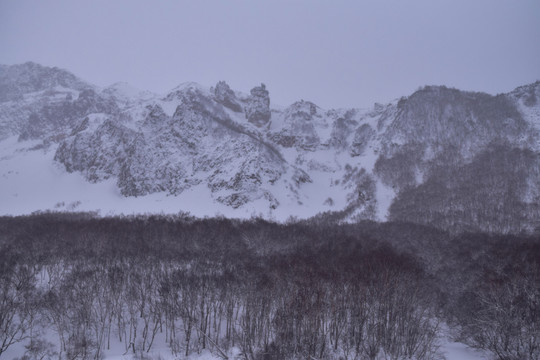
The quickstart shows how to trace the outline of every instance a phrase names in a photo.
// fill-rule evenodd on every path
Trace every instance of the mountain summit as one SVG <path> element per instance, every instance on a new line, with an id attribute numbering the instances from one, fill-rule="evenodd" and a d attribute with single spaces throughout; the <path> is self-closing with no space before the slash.
<path id="1" fill-rule="evenodd" d="M 278 219 L 314 216 L 342 221 L 391 220 L 428 224 L 452 231 L 475 231 L 510 232 L 533 231 L 540 226 L 540 82 L 520 87 L 507 94 L 492 95 L 462 91 L 441 86 L 428 86 L 387 105 L 376 104 L 370 109 L 322 109 L 310 101 L 298 101 L 287 107 L 277 107 L 271 101 L 271 90 L 261 83 L 246 94 L 235 91 L 223 80 L 210 89 L 193 83 L 182 84 L 163 96 L 138 90 L 122 82 L 104 89 L 88 84 L 65 70 L 28 63 L 22 65 L 0 66 L 1 212 L 7 214 L 49 209 L 100 210 L 104 212 L 167 212 L 190 211 L 197 215 L 260 216 Z"/>

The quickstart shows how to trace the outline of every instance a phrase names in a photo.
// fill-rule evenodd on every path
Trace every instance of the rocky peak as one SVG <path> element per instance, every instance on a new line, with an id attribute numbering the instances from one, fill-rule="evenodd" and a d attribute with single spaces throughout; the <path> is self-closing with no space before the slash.
<path id="1" fill-rule="evenodd" d="M 230 109 L 236 112 L 242 112 L 242 108 L 237 99 L 233 90 L 231 90 L 228 84 L 224 81 L 219 81 L 214 89 L 214 94 L 216 102 L 217 102 Z"/>
<path id="2" fill-rule="evenodd" d="M 469 150 L 487 145 L 494 140 L 503 138 L 513 142 L 526 130 L 527 124 L 508 96 L 502 95 L 493 96 L 486 93 L 466 92 L 441 86 L 430 86 L 422 89 L 407 98 L 402 98 L 397 105 L 398 113 L 384 137 L 391 142 L 399 144 L 422 141 L 454 146 Z"/>
<path id="3" fill-rule="evenodd" d="M 20 140 L 35 139 L 45 136 L 56 135 L 60 132 L 69 132 L 78 125 L 81 119 L 93 113 L 117 114 L 118 110 L 116 104 L 110 99 L 105 98 L 96 93 L 93 89 L 85 89 L 80 92 L 79 97 L 75 100 L 64 99 L 56 102 L 45 102 L 42 106 L 38 103 L 32 108 L 28 117 L 21 122 L 20 133 Z"/>
<path id="4" fill-rule="evenodd" d="M 79 90 L 91 88 L 91 85 L 84 82 L 68 71 L 60 69 L 56 67 L 50 68 L 31 62 L 9 66 L 3 66 L 0 70 L 0 102 L 15 100 L 19 99 L 25 94 L 50 89 L 59 86 Z"/>
<path id="5" fill-rule="evenodd" d="M 309 101 L 300 100 L 292 104 L 287 110 L 291 117 L 300 117 L 308 121 L 312 119 L 313 116 L 317 114 L 317 106 L 313 103 Z"/>
<path id="6" fill-rule="evenodd" d="M 271 135 L 273 141 L 284 147 L 297 147 L 306 150 L 314 150 L 321 142 L 318 131 L 328 127 L 318 109 L 316 105 L 308 101 L 302 100 L 294 103 L 285 110 L 282 116 L 282 128 L 278 131 Z"/>
<path id="7" fill-rule="evenodd" d="M 532 107 L 536 106 L 540 104 L 540 81 L 537 81 L 534 83 L 518 87 L 513 91 L 511 92 L 511 96 L 518 100 L 522 100 L 524 105 L 528 107 Z"/>
<path id="8" fill-rule="evenodd" d="M 245 110 L 246 117 L 248 121 L 258 127 L 261 127 L 265 125 L 269 122 L 271 116 L 270 107 L 270 100 L 269 93 L 264 84 L 261 84 L 261 86 L 251 89 L 249 98 Z"/>
<path id="9" fill-rule="evenodd" d="M 146 125 L 152 125 L 150 126 L 163 124 L 168 118 L 168 117 L 161 106 L 157 104 L 152 104 L 154 105 L 148 105 L 146 108 L 147 112 L 148 110 L 148 115 L 146 116 L 143 124 Z"/>

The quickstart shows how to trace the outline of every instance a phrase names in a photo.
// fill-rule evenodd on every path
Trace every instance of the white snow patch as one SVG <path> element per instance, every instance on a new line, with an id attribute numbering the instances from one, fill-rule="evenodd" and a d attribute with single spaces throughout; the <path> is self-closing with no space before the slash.
<path id="1" fill-rule="evenodd" d="M 171 117 L 173 116 L 180 102 L 178 99 L 168 101 L 166 100 L 159 101 L 158 103 L 161 107 L 167 116 Z"/>
<path id="2" fill-rule="evenodd" d="M 139 89 L 125 82 L 118 82 L 114 84 L 103 90 L 103 92 L 110 94 L 119 98 L 123 100 L 137 101 L 138 100 L 148 100 L 158 96 L 149 91 Z"/>
<path id="3" fill-rule="evenodd" d="M 394 190 L 391 187 L 384 185 L 379 179 L 376 183 L 376 189 L 377 209 L 376 216 L 379 221 L 385 221 L 387 220 L 389 208 L 392 202 L 396 195 Z"/>
<path id="4" fill-rule="evenodd" d="M 171 93 L 180 91 L 184 91 L 190 89 L 195 89 L 200 91 L 201 92 L 206 95 L 210 95 L 211 94 L 210 87 L 204 86 L 198 83 L 190 81 L 186 82 L 184 82 L 180 84 L 168 92 Z"/>
<path id="5" fill-rule="evenodd" d="M 359 163 L 361 167 L 363 167 L 367 172 L 372 173 L 376 162 L 378 158 L 378 153 L 379 151 L 372 140 L 366 147 L 362 155 L 355 157 L 350 157 L 352 163 Z"/>
<path id="6" fill-rule="evenodd" d="M 486 360 L 491 358 L 488 353 L 480 351 L 473 349 L 462 343 L 449 341 L 449 342 L 443 344 L 440 349 L 444 355 L 447 360 Z"/>

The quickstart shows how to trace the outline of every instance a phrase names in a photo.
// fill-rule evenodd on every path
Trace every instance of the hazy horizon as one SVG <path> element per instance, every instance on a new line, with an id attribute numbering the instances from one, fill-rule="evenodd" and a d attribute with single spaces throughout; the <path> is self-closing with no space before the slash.
<path id="1" fill-rule="evenodd" d="M 169 2 L 147 3 L 143 1 L 41 2 L 23 0 L 15 2 L 0 1 L 0 63 L 9 65 L 29 61 L 65 69 L 87 81 L 102 87 L 118 82 L 126 82 L 140 89 L 163 93 L 184 82 L 192 81 L 211 87 L 219 80 L 226 80 L 232 88 L 245 92 L 264 81 L 269 89 L 272 103 L 286 105 L 301 99 L 312 101 L 325 108 L 346 107 L 369 107 L 375 102 L 384 103 L 408 94 L 425 85 L 444 85 L 464 90 L 502 93 L 540 79 L 540 21 L 540 3 L 533 1 L 512 2 L 503 1 L 447 2 L 417 1 L 404 3 L 399 1 L 365 2 L 274 1 L 266 3 L 237 1 Z"/>

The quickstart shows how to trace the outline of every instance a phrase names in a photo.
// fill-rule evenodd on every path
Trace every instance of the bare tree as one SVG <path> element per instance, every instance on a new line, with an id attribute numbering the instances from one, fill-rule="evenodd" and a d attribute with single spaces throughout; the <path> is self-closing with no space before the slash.
<path id="1" fill-rule="evenodd" d="M 11 266 L 2 266 L 0 277 L 0 355 L 3 353 L 12 345 L 30 338 L 30 331 L 34 324 L 34 320 L 37 311 L 35 281 L 36 283 L 36 275 L 33 268 L 25 265 L 7 263 Z"/>

